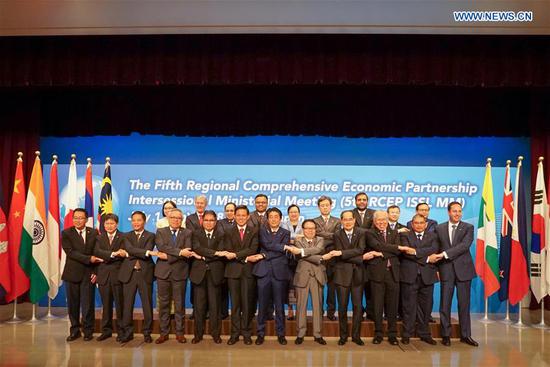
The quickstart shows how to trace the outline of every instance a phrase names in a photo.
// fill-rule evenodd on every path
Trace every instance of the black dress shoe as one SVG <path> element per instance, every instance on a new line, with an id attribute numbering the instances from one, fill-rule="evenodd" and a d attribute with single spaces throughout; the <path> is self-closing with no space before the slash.
<path id="1" fill-rule="evenodd" d="M 121 338 L 120 343 L 122 344 L 127 343 L 134 339 L 133 335 L 128 335 L 130 336 L 123 337 Z M 149 337 L 150 339 L 150 336 Z"/>
<path id="2" fill-rule="evenodd" d="M 247 345 L 251 345 L 253 343 L 251 337 L 244 337 L 244 344 Z"/>
<path id="3" fill-rule="evenodd" d="M 194 337 L 191 342 L 193 344 L 197 344 L 202 341 L 203 338 L 201 337 Z"/>
<path id="4" fill-rule="evenodd" d="M 233 345 L 239 340 L 237 336 L 237 338 L 233 337 L 230 337 L 227 342 L 228 345 Z"/>
<path id="5" fill-rule="evenodd" d="M 451 346 L 451 342 L 450 337 L 442 337 L 442 344 L 445 346 Z"/>
<path id="6" fill-rule="evenodd" d="M 358 345 L 361 346 L 365 345 L 364 344 L 364 342 L 359 338 L 352 338 L 352 342 L 353 342 Z"/>
<path id="7" fill-rule="evenodd" d="M 402 344 L 407 345 L 410 343 L 410 338 L 408 337 L 402 337 L 401 342 Z"/>
<path id="8" fill-rule="evenodd" d="M 438 343 L 431 337 L 421 337 L 420 340 L 428 344 L 432 345 L 436 345 Z"/>
<path id="9" fill-rule="evenodd" d="M 278 336 L 278 343 L 281 345 L 285 345 L 287 344 L 287 340 L 286 340 L 285 336 Z"/>
<path id="10" fill-rule="evenodd" d="M 480 345 L 477 342 L 470 337 L 464 337 L 460 339 L 461 342 L 467 344 L 471 346 L 477 347 Z"/>
<path id="11" fill-rule="evenodd" d="M 341 338 L 338 341 L 338 345 L 341 346 L 345 345 L 347 341 L 347 339 Z"/>
<path id="12" fill-rule="evenodd" d="M 321 345 L 325 345 L 327 344 L 325 340 L 321 337 L 317 338 L 314 338 L 314 341 L 319 344 Z"/>
<path id="13" fill-rule="evenodd" d="M 213 340 L 215 344 L 221 344 L 222 342 L 222 340 L 220 336 L 215 336 L 217 337 L 213 337 Z"/>
<path id="14" fill-rule="evenodd" d="M 95 339 L 98 341 L 102 341 L 112 337 L 112 334 L 102 334 Z"/>
<path id="15" fill-rule="evenodd" d="M 375 344 L 381 344 L 381 343 L 383 339 L 381 336 L 375 336 L 373 339 L 372 343 Z"/>
<path id="16" fill-rule="evenodd" d="M 258 345 L 262 345 L 264 342 L 264 336 L 258 336 L 255 341 L 255 344 Z"/>
<path id="17" fill-rule="evenodd" d="M 295 340 L 295 344 L 297 345 L 301 345 L 303 343 L 304 339 L 303 337 L 297 337 Z"/>
<path id="18" fill-rule="evenodd" d="M 75 340 L 81 337 L 81 333 L 80 332 L 78 333 L 72 334 L 67 337 L 66 340 L 68 342 L 74 341 Z"/>
<path id="19" fill-rule="evenodd" d="M 329 315 L 327 316 L 330 321 L 336 321 L 337 318 L 336 317 L 333 313 L 332 315 Z"/>
<path id="20" fill-rule="evenodd" d="M 144 335 L 144 342 L 148 344 L 152 343 L 152 341 L 153 341 L 151 336 L 150 335 L 146 335 L 145 337 Z"/>
<path id="21" fill-rule="evenodd" d="M 120 342 L 123 338 L 122 335 L 118 335 L 117 333 L 116 342 Z"/>
<path id="22" fill-rule="evenodd" d="M 388 342 L 392 345 L 398 345 L 399 343 L 396 337 L 394 336 L 388 338 Z"/>
<path id="23" fill-rule="evenodd" d="M 85 341 L 89 341 L 93 340 L 93 334 L 88 334 L 90 335 L 84 335 L 83 340 Z"/>

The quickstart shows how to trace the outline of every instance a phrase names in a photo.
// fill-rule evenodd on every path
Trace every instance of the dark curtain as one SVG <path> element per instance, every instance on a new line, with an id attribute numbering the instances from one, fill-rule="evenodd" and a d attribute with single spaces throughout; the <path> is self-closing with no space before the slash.
<path id="1" fill-rule="evenodd" d="M 180 85 L 271 85 L 320 84 L 473 86 L 498 87 L 550 86 L 550 36 L 455 36 L 433 35 L 273 35 L 171 35 L 149 36 L 96 36 L 0 38 L 0 86 L 89 86 Z"/>

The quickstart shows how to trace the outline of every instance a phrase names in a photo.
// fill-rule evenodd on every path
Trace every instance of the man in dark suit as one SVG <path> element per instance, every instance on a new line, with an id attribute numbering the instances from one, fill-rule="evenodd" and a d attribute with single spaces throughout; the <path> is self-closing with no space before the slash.
<path id="1" fill-rule="evenodd" d="M 119 270 L 122 263 L 127 254 L 124 248 L 124 244 L 123 237 L 117 229 L 119 219 L 115 214 L 109 213 L 104 216 L 104 225 L 105 231 L 96 237 L 96 242 L 94 250 L 94 255 L 104 260 L 104 262 L 99 264 L 96 269 L 97 277 L 97 282 L 103 306 L 101 325 L 101 335 L 97 337 L 97 341 L 102 341 L 112 336 L 113 328 L 113 300 L 115 305 L 116 311 L 117 341 L 121 341 L 124 333 L 123 324 L 123 298 L 122 285 L 119 280 Z"/>
<path id="2" fill-rule="evenodd" d="M 317 202 L 318 207 L 321 215 L 313 219 L 316 226 L 316 236 L 323 238 L 324 242 L 325 252 L 328 253 L 334 249 L 334 234 L 340 227 L 340 221 L 338 217 L 331 216 L 332 204 L 333 203 L 331 198 L 327 196 L 320 196 Z M 336 320 L 335 316 L 336 306 L 336 289 L 333 281 L 334 273 L 333 267 L 334 263 L 334 259 L 325 263 L 327 279 L 327 318 L 332 321 Z"/>
<path id="3" fill-rule="evenodd" d="M 230 232 L 232 228 L 236 225 L 235 217 L 236 203 L 230 202 L 224 206 L 224 210 L 225 218 L 219 221 L 217 225 L 221 227 L 225 234 L 226 233 Z M 220 312 L 222 320 L 227 318 L 229 315 L 228 311 L 229 307 L 229 293 L 228 284 L 225 278 L 221 288 L 221 307 L 220 305 L 221 312 Z"/>
<path id="4" fill-rule="evenodd" d="M 428 218 L 429 216 L 430 208 L 429 204 L 425 203 L 418 203 L 416 206 L 416 214 L 419 214 L 425 217 L 427 221 L 426 231 L 429 232 L 435 232 L 438 222 L 434 220 Z M 412 221 L 408 221 L 410 222 L 407 222 L 407 228 L 412 231 Z"/>
<path id="5" fill-rule="evenodd" d="M 343 345 L 347 342 L 348 334 L 348 319 L 347 314 L 349 298 L 351 293 L 352 304 L 353 308 L 352 329 L 352 341 L 358 345 L 365 345 L 360 336 L 360 330 L 362 315 L 362 300 L 364 277 L 362 257 L 365 249 L 365 239 L 364 232 L 355 227 L 355 219 L 351 210 L 346 210 L 341 213 L 341 218 L 342 228 L 335 232 L 334 237 L 334 249 L 322 256 L 323 262 L 329 261 L 330 259 L 335 258 L 334 269 L 334 281 L 338 298 L 338 308 L 339 330 L 340 338 L 337 345 Z"/>
<path id="6" fill-rule="evenodd" d="M 255 281 L 252 271 L 253 262 L 246 262 L 247 257 L 256 254 L 258 249 L 258 229 L 247 225 L 249 218 L 249 209 L 245 206 L 238 206 L 235 211 L 235 216 L 236 226 L 232 227 L 224 236 L 227 262 L 225 268 L 225 276 L 227 280 L 232 302 L 231 315 L 231 331 L 228 345 L 233 345 L 239 340 L 239 336 L 242 335 L 246 346 L 252 344 L 251 335 L 251 321 L 254 315 L 255 306 L 252 303 L 254 299 Z"/>
<path id="7" fill-rule="evenodd" d="M 124 247 L 128 255 L 124 260 L 119 271 L 119 279 L 123 285 L 123 321 L 124 335 L 121 341 L 123 344 L 132 340 L 134 328 L 133 319 L 134 306 L 136 294 L 139 291 L 143 311 L 144 321 L 142 329 L 145 343 L 152 343 L 151 335 L 153 319 L 152 294 L 155 264 L 152 258 L 154 256 L 163 256 L 167 259 L 166 254 L 160 254 L 154 251 L 155 242 L 155 235 L 144 229 L 146 218 L 145 214 L 141 211 L 137 211 L 132 214 L 131 219 L 132 230 L 124 235 Z"/>
<path id="8" fill-rule="evenodd" d="M 210 330 L 213 340 L 216 344 L 220 344 L 222 341 L 220 337 L 221 331 L 220 306 L 221 300 L 221 286 L 224 280 L 224 260 L 223 262 L 224 233 L 222 228 L 216 226 L 217 219 L 216 212 L 209 210 L 205 210 L 203 217 L 203 221 L 202 228 L 194 231 L 192 237 L 192 250 L 198 255 L 194 260 L 192 264 L 189 278 L 194 285 L 194 302 L 195 312 L 194 335 L 192 343 L 196 344 L 202 341 L 205 329 L 207 305 L 210 312 Z"/>
<path id="9" fill-rule="evenodd" d="M 461 329 L 461 342 L 477 347 L 478 343 L 471 337 L 470 304 L 470 293 L 471 281 L 476 275 L 475 269 L 470 251 L 473 240 L 473 225 L 461 221 L 462 215 L 462 204 L 455 201 L 448 205 L 449 221 L 438 225 L 436 229 L 441 252 L 430 256 L 430 261 L 438 263 L 441 285 L 441 294 L 440 309 L 442 344 L 450 347 L 450 339 L 451 327 L 450 318 L 452 299 L 455 286 L 457 291 L 460 331 Z"/>
<path id="10" fill-rule="evenodd" d="M 66 255 L 66 261 L 62 276 L 66 288 L 68 312 L 71 324 L 70 329 L 70 335 L 65 339 L 69 342 L 78 339 L 81 335 L 80 328 L 83 326 L 84 340 L 89 341 L 93 339 L 94 321 L 95 286 L 94 285 L 96 279 L 95 270 L 95 265 L 104 261 L 93 254 L 96 241 L 97 231 L 89 227 L 86 227 L 87 217 L 86 209 L 78 208 L 73 211 L 73 222 L 74 226 L 64 230 L 61 237 L 62 243 L 62 247 Z M 80 321 L 80 310 L 82 306 L 83 325 L 82 326 Z"/>
<path id="11" fill-rule="evenodd" d="M 397 313 L 399 293 L 399 270 L 400 240 L 397 231 L 388 230 L 388 214 L 384 211 L 375 211 L 373 219 L 374 227 L 366 232 L 366 242 L 367 250 L 379 252 L 383 256 L 377 256 L 367 261 L 367 270 L 374 307 L 375 333 L 373 340 L 373 344 L 380 344 L 383 339 L 383 318 L 384 310 L 387 316 L 388 328 L 388 342 L 393 345 L 398 345 L 397 337 Z"/>
<path id="12" fill-rule="evenodd" d="M 400 274 L 400 288 L 403 312 L 402 344 L 409 344 L 409 338 L 414 334 L 415 324 L 418 323 L 418 335 L 422 341 L 432 345 L 436 344 L 431 335 L 429 324 L 429 317 L 431 313 L 433 302 L 433 291 L 434 285 L 437 281 L 437 267 L 428 261 L 428 256 L 439 252 L 439 244 L 436 233 L 426 231 L 426 218 L 419 214 L 415 214 L 412 219 L 412 226 L 413 230 L 402 235 L 402 243 L 406 248 L 401 255 Z"/>
<path id="13" fill-rule="evenodd" d="M 374 210 L 368 208 L 368 195 L 364 192 L 360 192 L 355 195 L 355 202 L 356 208 L 353 209 L 353 214 L 355 221 L 355 226 L 363 230 L 367 230 L 373 227 L 373 218 Z M 365 308 L 363 310 L 366 314 L 366 319 L 374 320 L 374 311 L 370 285 L 366 282 L 364 288 L 364 293 L 366 304 Z"/>
<path id="14" fill-rule="evenodd" d="M 387 208 L 388 218 L 388 225 L 389 229 L 396 231 L 401 234 L 401 233 L 405 233 L 409 231 L 409 229 L 404 225 L 400 223 L 399 222 L 400 214 L 400 210 L 399 206 L 395 205 L 392 205 Z"/>
<path id="15" fill-rule="evenodd" d="M 268 221 L 267 226 L 261 226 L 259 233 L 260 253 L 247 258 L 246 262 L 255 262 L 253 273 L 257 278 L 257 287 L 258 293 L 259 309 L 257 317 L 257 334 L 256 345 L 263 345 L 265 334 L 265 324 L 272 306 L 276 315 L 275 320 L 276 330 L 279 344 L 286 345 L 287 341 L 285 337 L 285 323 L 284 306 L 287 298 L 289 281 L 291 277 L 291 273 L 284 246 L 290 243 L 290 232 L 280 226 L 282 215 L 281 211 L 277 208 L 272 208 L 267 211 Z"/>
<path id="16" fill-rule="evenodd" d="M 167 254 L 166 260 L 159 256 L 155 269 L 154 275 L 157 279 L 159 300 L 160 337 L 154 343 L 161 344 L 168 340 L 170 325 L 170 302 L 174 300 L 175 313 L 176 338 L 178 342 L 185 343 L 184 328 L 185 301 L 186 283 L 189 272 L 189 259 L 195 255 L 191 248 L 191 230 L 182 228 L 183 213 L 178 209 L 173 209 L 168 215 L 169 226 L 167 227 L 158 229 L 155 238 L 155 242 L 157 247 L 160 252 Z"/>
<path id="17" fill-rule="evenodd" d="M 259 229 L 261 225 L 267 225 L 267 215 L 268 199 L 267 195 L 263 194 L 258 194 L 255 198 L 255 210 L 250 215 L 248 225 L 256 227 Z"/>
<path id="18" fill-rule="evenodd" d="M 185 223 L 185 227 L 193 231 L 201 228 L 203 220 L 203 215 L 206 208 L 208 204 L 206 196 L 201 194 L 195 197 L 194 201 L 195 209 L 195 213 L 191 214 L 186 217 Z"/>

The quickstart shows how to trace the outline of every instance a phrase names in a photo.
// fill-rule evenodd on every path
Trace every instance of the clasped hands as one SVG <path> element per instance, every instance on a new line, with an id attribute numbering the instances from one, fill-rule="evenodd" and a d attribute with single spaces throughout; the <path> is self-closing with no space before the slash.
<path id="1" fill-rule="evenodd" d="M 290 245 L 285 245 L 284 248 L 284 250 L 293 254 L 294 255 L 300 255 L 302 250 L 300 248 Z"/>
<path id="2" fill-rule="evenodd" d="M 416 249 L 413 248 L 408 246 L 404 246 L 398 245 L 398 250 L 407 254 L 408 255 L 416 255 Z"/>
<path id="3" fill-rule="evenodd" d="M 429 256 L 428 257 L 428 262 L 433 264 L 439 261 L 444 258 L 444 254 L 442 253 L 438 253 L 440 254 L 433 254 Z"/>

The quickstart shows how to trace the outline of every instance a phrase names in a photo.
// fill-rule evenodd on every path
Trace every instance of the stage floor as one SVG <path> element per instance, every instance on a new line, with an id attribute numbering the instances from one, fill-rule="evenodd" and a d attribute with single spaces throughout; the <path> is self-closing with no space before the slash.
<path id="1" fill-rule="evenodd" d="M 326 346 L 316 345 L 309 336 L 301 346 L 294 345 L 294 337 L 288 337 L 288 346 L 280 346 L 274 337 L 268 337 L 262 346 L 247 346 L 240 342 L 232 346 L 225 344 L 227 336 L 223 337 L 224 343 L 216 346 L 209 337 L 197 345 L 190 344 L 190 334 L 187 344 L 178 344 L 173 336 L 164 345 L 144 344 L 142 335 L 136 334 L 134 340 L 122 346 L 112 338 L 102 342 L 93 341 L 85 342 L 81 339 L 71 343 L 64 342 L 68 332 L 68 320 L 64 318 L 32 324 L 27 323 L 15 324 L 0 323 L 0 366 L 131 366 L 195 366 L 199 367 L 214 366 L 274 366 L 378 366 L 382 365 L 415 366 L 538 366 L 550 366 L 550 331 L 532 328 L 519 329 L 499 322 L 484 324 L 478 321 L 482 315 L 473 314 L 473 337 L 481 345 L 477 348 L 468 346 L 453 338 L 451 348 L 440 345 L 432 346 L 413 338 L 410 345 L 391 346 L 386 340 L 380 345 L 373 345 L 370 338 L 362 338 L 367 343 L 362 348 L 350 342 L 342 347 L 337 346 L 337 337 L 328 337 Z M 540 319 L 540 312 L 534 313 L 524 310 L 524 322 L 537 323 Z M 11 306 L 1 306 L 0 311 L 0 320 L 5 320 L 10 316 Z M 20 305 L 21 316 L 29 318 L 30 314 L 28 305 Z"/>

